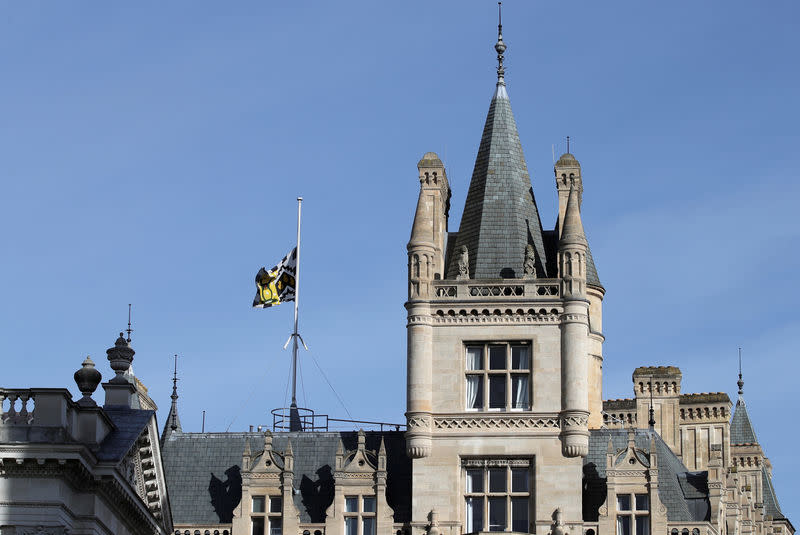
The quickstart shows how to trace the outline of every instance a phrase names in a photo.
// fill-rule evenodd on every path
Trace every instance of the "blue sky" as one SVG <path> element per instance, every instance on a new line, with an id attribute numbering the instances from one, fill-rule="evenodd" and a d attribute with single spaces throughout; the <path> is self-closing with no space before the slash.
<path id="1" fill-rule="evenodd" d="M 312 352 L 302 354 L 300 402 L 338 418 L 347 414 L 314 364 L 322 368 L 355 419 L 404 421 L 406 247 L 418 191 L 415 162 L 428 150 L 444 158 L 453 193 L 450 227 L 457 228 L 495 78 L 496 3 L 490 2 L 289 2 L 89 4 L 25 2 L 0 10 L 0 102 L 1 251 L 0 352 L 5 362 L 4 386 L 75 387 L 70 376 L 90 353 L 107 379 L 111 373 L 104 356 L 127 320 L 127 303 L 134 303 L 134 368 L 166 415 L 173 353 L 180 354 L 180 410 L 185 430 L 198 430 L 205 409 L 207 431 L 270 423 L 269 410 L 285 404 L 290 352 L 281 348 L 291 329 L 292 309 L 251 310 L 257 268 L 275 263 L 294 245 L 296 195 L 304 195 L 301 331 Z M 785 514 L 797 523 L 800 469 L 793 451 L 800 434 L 791 416 L 797 412 L 800 238 L 796 215 L 800 189 L 797 3 L 788 1 L 754 2 L 509 2 L 505 3 L 506 80 L 544 226 L 552 229 L 556 211 L 551 151 L 563 152 L 567 134 L 584 173 L 584 225 L 606 290 L 604 398 L 631 397 L 631 372 L 638 365 L 678 365 L 686 392 L 726 391 L 735 399 L 737 346 L 744 348 L 745 396 L 759 437 L 776 470 L 774 482 Z"/>

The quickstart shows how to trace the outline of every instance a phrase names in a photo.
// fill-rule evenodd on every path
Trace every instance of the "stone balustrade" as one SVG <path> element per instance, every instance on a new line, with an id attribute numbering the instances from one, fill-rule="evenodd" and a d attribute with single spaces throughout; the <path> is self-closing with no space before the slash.
<path id="1" fill-rule="evenodd" d="M 35 395 L 33 389 L 0 389 L 0 424 L 7 425 L 31 425 L 34 420 Z"/>
<path id="2" fill-rule="evenodd" d="M 434 299 L 481 300 L 496 298 L 505 300 L 523 298 L 527 300 L 551 300 L 560 296 L 559 281 L 555 279 L 534 279 L 530 280 L 518 279 L 510 279 L 494 282 L 471 280 L 449 281 L 434 281 Z"/>

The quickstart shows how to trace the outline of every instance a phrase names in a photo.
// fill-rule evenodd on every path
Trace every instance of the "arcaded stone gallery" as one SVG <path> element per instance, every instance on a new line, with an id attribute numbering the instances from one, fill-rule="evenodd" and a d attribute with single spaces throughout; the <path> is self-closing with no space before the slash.
<path id="1" fill-rule="evenodd" d="M 584 189 L 580 162 L 567 151 L 553 166 L 558 215 L 553 229 L 543 229 L 504 79 L 502 32 L 497 42 L 498 74 L 468 189 L 461 222 L 449 222 L 451 188 L 444 165 L 434 152 L 425 153 L 409 180 L 419 179 L 417 207 L 409 206 L 407 326 L 407 372 L 406 427 L 328 432 L 300 413 L 267 429 L 223 433 L 183 432 L 176 387 L 159 437 L 153 401 L 130 367 L 134 355 L 130 338 L 121 334 L 107 355 L 116 376 L 103 384 L 106 400 L 101 407 L 91 398 L 102 379 L 89 358 L 74 376 L 83 397 L 74 401 L 67 389 L 0 389 L 0 534 L 56 534 L 447 535 L 496 531 L 550 535 L 792 535 L 795 529 L 781 511 L 772 483 L 772 467 L 748 417 L 741 374 L 735 406 L 725 393 L 684 394 L 678 367 L 642 367 L 632 370 L 632 399 L 603 400 L 603 299 L 605 294 L 581 218 Z"/>

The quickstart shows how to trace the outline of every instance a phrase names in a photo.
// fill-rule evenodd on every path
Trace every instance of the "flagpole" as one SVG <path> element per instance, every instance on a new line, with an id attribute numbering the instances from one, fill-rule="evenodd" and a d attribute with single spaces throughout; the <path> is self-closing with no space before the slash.
<path id="1" fill-rule="evenodd" d="M 299 335 L 298 330 L 299 285 L 300 259 L 301 219 L 301 213 L 302 197 L 298 197 L 297 226 L 297 237 L 296 256 L 295 279 L 294 312 L 293 351 L 292 370 L 292 399 L 290 409 L 290 431 L 299 431 L 303 429 L 300 424 L 299 413 L 297 409 L 296 396 L 297 362 L 298 342 Z"/>

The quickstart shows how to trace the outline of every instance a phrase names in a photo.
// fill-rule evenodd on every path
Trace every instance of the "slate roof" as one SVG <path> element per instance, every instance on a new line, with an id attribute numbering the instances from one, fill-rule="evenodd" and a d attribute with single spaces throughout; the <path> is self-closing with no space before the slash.
<path id="1" fill-rule="evenodd" d="M 173 520 L 177 524 L 206 524 L 229 523 L 234 509 L 241 501 L 241 464 L 245 441 L 249 440 L 253 458 L 263 452 L 263 433 L 187 433 L 175 432 L 168 436 L 162 447 L 163 462 L 169 489 Z M 294 432 L 273 434 L 273 450 L 283 452 L 291 437 L 295 465 L 294 486 L 299 491 L 293 498 L 302 522 L 324 522 L 325 511 L 332 501 L 334 489 L 333 476 L 336 451 L 340 437 L 346 450 L 357 449 L 357 432 Z M 411 489 L 411 461 L 406 456 L 403 432 L 368 432 L 366 434 L 366 449 L 377 451 L 383 435 L 387 452 L 387 500 L 394 510 L 396 523 L 410 520 Z"/>
<path id="2" fill-rule="evenodd" d="M 538 275 L 544 277 L 552 275 L 548 263 L 548 252 L 544 245 L 541 222 L 516 125 L 506 91 L 498 90 L 491 101 L 477 155 L 458 234 L 455 241 L 454 254 L 450 257 L 447 278 L 454 279 L 458 272 L 458 251 L 462 245 L 468 247 L 470 278 L 477 279 L 517 278 L 522 276 L 525 251 L 529 243 L 534 246 L 537 257 L 536 267 Z"/>
<path id="3" fill-rule="evenodd" d="M 135 409 L 119 406 L 121 407 L 105 407 L 103 410 L 113 423 L 115 427 L 106 437 L 100 445 L 97 454 L 98 460 L 114 462 L 122 460 L 146 427 L 150 419 L 156 413 L 151 410 Z"/>
<path id="4" fill-rule="evenodd" d="M 758 442 L 745 405 L 744 398 L 740 397 L 737 401 L 736 406 L 730 425 L 730 444 L 753 444 Z"/>
<path id="5" fill-rule="evenodd" d="M 658 487 L 659 498 L 667 509 L 667 520 L 688 522 L 708 520 L 710 512 L 710 507 L 708 499 L 707 472 L 689 472 L 681 461 L 664 442 L 658 434 L 651 431 L 638 429 L 635 433 L 635 444 L 637 448 L 650 453 L 651 436 L 655 437 L 659 486 Z M 596 521 L 598 517 L 598 509 L 606 499 L 606 455 L 609 437 L 617 451 L 627 447 L 628 431 L 623 429 L 601 429 L 590 431 L 589 452 L 584 461 L 584 481 L 583 514 L 585 521 Z"/>
<path id="6" fill-rule="evenodd" d="M 783 519 L 787 518 L 783 514 L 780 508 L 774 488 L 772 484 L 771 478 L 767 472 L 766 468 L 762 465 L 762 476 L 763 498 L 764 516 L 773 516 L 773 519 Z"/>

